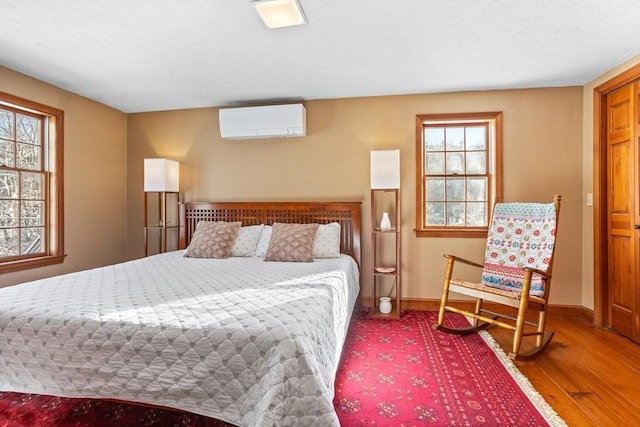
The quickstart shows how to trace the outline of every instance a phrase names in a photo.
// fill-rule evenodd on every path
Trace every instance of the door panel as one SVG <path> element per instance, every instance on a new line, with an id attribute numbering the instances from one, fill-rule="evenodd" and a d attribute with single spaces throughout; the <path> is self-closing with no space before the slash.
<path id="1" fill-rule="evenodd" d="M 611 172 L 610 173 L 611 180 L 610 197 L 611 195 L 610 206 L 611 212 L 615 217 L 614 221 L 625 221 L 621 224 L 625 230 L 628 230 L 629 222 L 631 218 L 633 206 L 632 205 L 633 200 L 629 198 L 629 191 L 630 185 L 629 178 L 633 165 L 630 161 L 630 157 L 629 153 L 630 143 L 629 139 L 624 141 L 615 143 L 610 146 Z"/>
<path id="2" fill-rule="evenodd" d="M 629 281 L 631 275 L 629 269 L 630 264 L 627 260 L 631 241 L 628 237 L 623 237 L 613 236 L 610 242 L 610 251 L 611 255 L 610 270 L 610 300 L 612 301 L 611 312 L 611 326 L 617 331 L 623 335 L 630 337 L 634 337 L 634 314 L 635 294 L 634 289 Z"/>
<path id="3" fill-rule="evenodd" d="M 632 260 L 635 260 L 635 288 L 636 292 L 635 297 L 635 341 L 640 342 L 640 80 L 636 80 L 635 83 L 633 116 L 635 127 L 635 132 L 633 136 L 635 151 L 632 157 L 635 161 L 633 173 L 630 177 L 630 181 L 633 182 L 633 196 L 635 203 L 634 209 L 635 213 L 634 224 L 634 232 L 633 243 L 631 247 L 631 254 Z"/>
<path id="4" fill-rule="evenodd" d="M 637 270 L 638 264 L 636 255 L 638 240 L 635 225 L 637 216 L 636 181 L 638 162 L 636 158 L 637 144 L 635 136 L 637 124 L 635 116 L 636 84 L 629 84 L 607 96 L 607 202 L 608 252 L 609 322 L 611 327 L 620 333 L 639 342 L 640 321 L 639 298 Z"/>

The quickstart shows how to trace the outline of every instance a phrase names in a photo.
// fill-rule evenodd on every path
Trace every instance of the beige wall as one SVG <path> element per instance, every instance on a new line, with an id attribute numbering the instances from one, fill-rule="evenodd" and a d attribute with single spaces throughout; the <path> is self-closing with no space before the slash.
<path id="1" fill-rule="evenodd" d="M 585 85 L 583 89 L 583 142 L 582 146 L 583 164 L 583 194 L 585 198 L 587 193 L 593 193 L 594 172 L 594 134 L 593 130 L 594 120 L 594 89 L 598 86 L 611 79 L 626 70 L 640 63 L 640 54 L 628 61 L 598 77 Z M 583 200 L 582 216 L 583 226 L 582 232 L 584 243 L 582 251 L 582 257 L 583 295 L 581 305 L 590 309 L 594 309 L 594 224 L 593 207 L 586 207 L 586 200 Z"/>
<path id="2" fill-rule="evenodd" d="M 126 152 L 126 115 L 116 110 L 0 66 L 0 91 L 64 110 L 64 219 L 66 259 L 63 264 L 14 273 L 0 275 L 0 287 L 44 277 L 123 261 L 125 256 L 126 192 L 127 173 L 125 160 Z"/>
<path id="3" fill-rule="evenodd" d="M 586 194 L 593 191 L 593 88 L 640 62 L 640 54 L 581 87 L 398 96 L 312 101 L 305 102 L 308 113 L 308 136 L 304 138 L 243 141 L 225 141 L 219 137 L 216 108 L 125 115 L 113 109 L 0 66 L 0 90 L 65 110 L 65 223 L 67 260 L 61 265 L 0 275 L 0 286 L 117 262 L 142 256 L 142 158 L 160 156 L 181 160 L 182 200 L 294 200 L 363 200 L 364 262 L 368 264 L 368 152 L 373 149 L 401 148 L 402 172 L 404 298 L 438 298 L 443 267 L 441 252 L 452 252 L 474 258 L 481 256 L 482 239 L 416 238 L 412 230 L 415 222 L 414 114 L 484 111 L 504 111 L 505 128 L 505 197 L 509 200 L 548 200 L 555 191 L 564 195 L 552 303 L 593 307 L 593 211 L 586 204 Z M 370 293 L 367 278 L 364 293 Z"/>
<path id="4" fill-rule="evenodd" d="M 563 201 L 554 282 L 551 300 L 554 304 L 582 305 L 582 262 L 578 254 L 582 253 L 583 132 L 582 123 L 582 87 L 557 88 L 395 96 L 307 101 L 307 136 L 303 138 L 230 141 L 220 139 L 217 109 L 211 108 L 134 114 L 128 115 L 128 191 L 127 258 L 137 258 L 143 255 L 143 157 L 166 157 L 181 161 L 181 190 L 183 200 L 363 200 L 363 265 L 368 265 L 369 150 L 399 148 L 401 152 L 403 287 L 403 297 L 417 299 L 439 298 L 444 267 L 443 251 L 482 260 L 484 239 L 416 238 L 413 230 L 415 226 L 415 114 L 491 111 L 504 111 L 504 184 L 506 200 L 551 202 L 554 193 L 563 194 Z M 370 294 L 370 279 L 365 275 L 365 296 Z"/>

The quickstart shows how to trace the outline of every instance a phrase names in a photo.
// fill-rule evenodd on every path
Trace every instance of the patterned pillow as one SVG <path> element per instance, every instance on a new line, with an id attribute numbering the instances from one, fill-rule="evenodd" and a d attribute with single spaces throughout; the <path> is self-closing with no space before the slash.
<path id="1" fill-rule="evenodd" d="M 212 258 L 223 259 L 229 257 L 242 222 L 228 222 L 220 221 L 216 222 L 208 221 L 200 221 L 197 225 L 190 243 L 185 252 L 184 257 L 203 258 Z"/>
<path id="2" fill-rule="evenodd" d="M 272 226 L 268 225 L 265 225 L 261 233 L 255 252 L 254 256 L 257 257 L 264 258 L 267 252 L 272 234 Z"/>
<path id="3" fill-rule="evenodd" d="M 336 222 L 320 225 L 319 226 L 314 240 L 313 253 L 314 258 L 335 258 L 340 256 L 340 224 Z"/>
<path id="4" fill-rule="evenodd" d="M 300 262 L 313 262 L 313 248 L 315 236 L 318 228 L 318 224 L 298 224 L 274 223 L 272 227 L 272 234 L 267 252 L 265 256 L 265 261 Z"/>
<path id="5" fill-rule="evenodd" d="M 251 226 L 241 227 L 236 238 L 231 251 L 231 256 L 236 257 L 250 257 L 254 256 L 258 242 L 262 233 L 263 225 Z"/>

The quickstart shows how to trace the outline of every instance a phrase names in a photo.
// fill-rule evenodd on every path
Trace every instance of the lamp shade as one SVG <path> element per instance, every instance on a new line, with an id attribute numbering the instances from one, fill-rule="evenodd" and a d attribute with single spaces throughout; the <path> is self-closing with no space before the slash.
<path id="1" fill-rule="evenodd" d="M 400 189 L 400 150 L 379 150 L 377 151 L 371 151 L 370 164 L 371 189 Z"/>
<path id="2" fill-rule="evenodd" d="M 179 162 L 162 158 L 154 158 L 152 159 L 144 159 L 144 192 L 179 192 Z"/>

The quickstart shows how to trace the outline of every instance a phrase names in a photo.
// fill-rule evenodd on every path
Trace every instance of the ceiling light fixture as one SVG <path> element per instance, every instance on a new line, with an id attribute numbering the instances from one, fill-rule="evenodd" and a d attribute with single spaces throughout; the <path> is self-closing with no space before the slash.
<path id="1" fill-rule="evenodd" d="M 256 10 L 267 27 L 271 29 L 300 25 L 305 24 L 306 20 L 301 6 L 298 0 L 254 0 Z"/>

